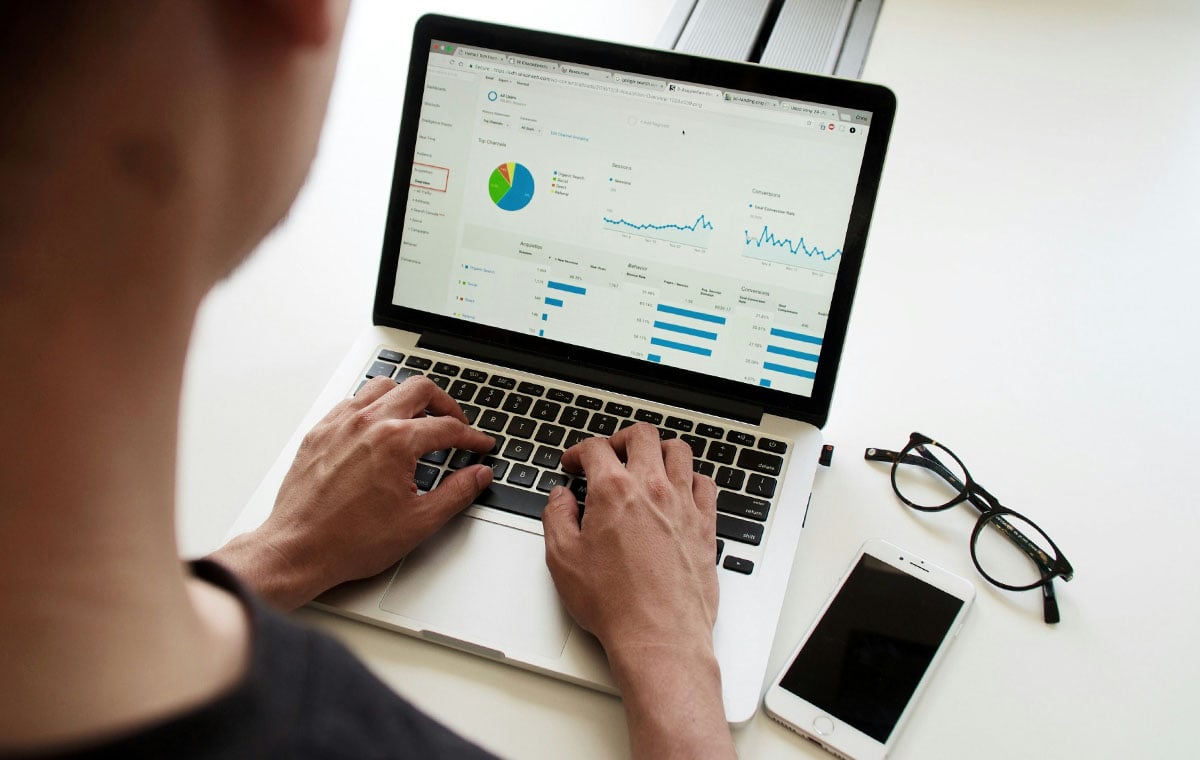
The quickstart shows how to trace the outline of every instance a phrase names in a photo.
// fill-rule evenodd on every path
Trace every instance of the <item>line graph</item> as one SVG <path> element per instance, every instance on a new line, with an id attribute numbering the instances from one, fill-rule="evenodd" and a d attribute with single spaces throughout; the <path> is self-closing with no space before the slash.
<path id="1" fill-rule="evenodd" d="M 777 236 L 766 223 L 757 237 L 748 230 L 744 230 L 746 251 L 745 255 L 752 258 L 791 265 L 803 266 L 825 272 L 836 272 L 838 261 L 843 249 L 838 248 L 830 252 L 814 244 L 810 245 L 802 236 L 795 239 Z"/>
<path id="2" fill-rule="evenodd" d="M 665 241 L 700 248 L 707 248 L 709 233 L 715 229 L 713 223 L 702 212 L 692 223 L 646 223 L 633 221 L 626 218 L 604 215 L 602 221 L 605 229 L 617 231 L 652 239 Z"/>

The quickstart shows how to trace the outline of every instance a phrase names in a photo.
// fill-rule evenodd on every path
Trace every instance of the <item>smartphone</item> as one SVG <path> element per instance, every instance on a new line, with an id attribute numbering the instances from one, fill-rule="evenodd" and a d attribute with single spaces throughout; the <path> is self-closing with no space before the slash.
<path id="1" fill-rule="evenodd" d="M 933 670 L 957 634 L 975 595 L 971 583 L 881 539 L 865 542 L 840 583 L 765 695 L 767 714 L 835 754 L 858 760 L 876 760 L 886 757 L 894 745 L 901 728 Z"/>

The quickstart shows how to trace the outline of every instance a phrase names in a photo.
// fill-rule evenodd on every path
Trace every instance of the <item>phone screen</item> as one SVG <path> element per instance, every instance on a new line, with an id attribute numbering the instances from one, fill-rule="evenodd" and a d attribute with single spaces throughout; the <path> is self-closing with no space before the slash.
<path id="1" fill-rule="evenodd" d="M 780 682 L 781 687 L 881 743 L 886 742 L 962 606 L 963 601 L 868 554 L 863 555 Z"/>

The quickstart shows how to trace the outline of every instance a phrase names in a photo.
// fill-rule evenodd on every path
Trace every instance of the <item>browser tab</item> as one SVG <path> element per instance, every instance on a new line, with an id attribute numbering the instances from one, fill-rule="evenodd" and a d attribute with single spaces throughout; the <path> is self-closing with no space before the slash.
<path id="1" fill-rule="evenodd" d="M 825 119 L 834 119 L 838 118 L 838 111 L 810 104 L 791 101 L 783 101 L 782 104 L 783 109 Z"/>
<path id="2" fill-rule="evenodd" d="M 548 72 L 558 73 L 559 69 L 559 64 L 547 61 L 511 55 L 507 55 L 507 59 L 508 63 Z"/>
<path id="3" fill-rule="evenodd" d="M 714 89 L 696 85 L 678 82 L 668 82 L 666 91 L 680 95 L 704 97 L 705 98 L 719 99 L 722 95 L 721 91 Z"/>
<path id="4" fill-rule="evenodd" d="M 666 87 L 666 82 L 662 80 L 646 77 L 640 77 L 632 75 L 620 73 L 613 74 L 613 81 L 628 85 L 663 91 Z"/>
<path id="5" fill-rule="evenodd" d="M 506 62 L 506 57 L 502 54 L 472 48 L 460 47 L 454 54 L 458 56 L 478 60 L 498 63 L 502 63 Z"/>
<path id="6" fill-rule="evenodd" d="M 726 101 L 743 105 L 747 105 L 766 108 L 780 108 L 780 101 L 776 99 L 743 93 L 725 91 L 724 96 Z"/>
<path id="7" fill-rule="evenodd" d="M 613 75 L 610 71 L 575 65 L 565 64 L 561 64 L 560 69 L 561 73 L 572 76 L 593 79 L 611 80 Z"/>

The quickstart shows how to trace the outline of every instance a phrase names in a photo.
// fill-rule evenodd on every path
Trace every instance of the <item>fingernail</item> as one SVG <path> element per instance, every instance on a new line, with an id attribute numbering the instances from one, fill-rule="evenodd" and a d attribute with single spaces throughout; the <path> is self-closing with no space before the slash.
<path id="1" fill-rule="evenodd" d="M 491 468 L 486 466 L 480 466 L 476 468 L 475 477 L 477 485 L 480 489 L 488 487 L 491 483 L 493 479 L 493 472 Z"/>
<path id="2" fill-rule="evenodd" d="M 555 500 L 563 496 L 568 489 L 564 486 L 555 486 L 549 494 L 548 497 L 549 500 Z"/>

